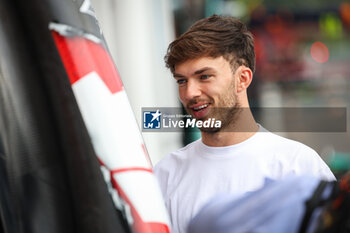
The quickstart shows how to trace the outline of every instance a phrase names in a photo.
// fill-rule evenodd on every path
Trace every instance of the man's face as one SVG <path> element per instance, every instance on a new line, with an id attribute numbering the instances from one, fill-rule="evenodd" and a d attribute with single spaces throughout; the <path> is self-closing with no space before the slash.
<path id="1" fill-rule="evenodd" d="M 235 89 L 235 77 L 231 69 L 229 62 L 222 57 L 214 58 L 208 57 L 196 58 L 177 65 L 175 67 L 174 77 L 177 81 L 178 85 L 180 99 L 186 110 L 190 114 L 195 118 L 199 120 L 205 120 L 209 118 L 214 118 L 222 121 L 222 128 L 230 124 L 234 119 L 238 105 Z"/>

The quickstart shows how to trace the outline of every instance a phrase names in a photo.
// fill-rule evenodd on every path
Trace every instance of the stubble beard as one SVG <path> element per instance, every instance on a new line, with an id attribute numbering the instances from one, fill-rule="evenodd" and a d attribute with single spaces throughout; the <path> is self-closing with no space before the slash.
<path id="1" fill-rule="evenodd" d="M 240 104 L 238 102 L 238 98 L 235 92 L 235 86 L 233 81 L 224 95 L 219 96 L 217 102 L 218 106 L 212 107 L 209 112 L 209 113 L 205 118 L 201 119 L 196 119 L 203 121 L 210 119 L 209 118 L 221 121 L 221 128 L 210 127 L 206 128 L 204 127 L 200 128 L 200 131 L 206 133 L 213 134 L 224 131 L 228 132 L 229 131 L 233 131 L 236 122 L 241 112 Z M 211 100 L 209 101 L 212 103 L 215 101 Z M 190 111 L 186 108 L 187 112 Z"/>
<path id="2" fill-rule="evenodd" d="M 205 128 L 203 127 L 200 129 L 202 133 L 203 132 L 213 134 L 220 132 L 226 131 L 227 132 L 233 130 L 233 129 L 241 111 L 240 105 L 237 101 L 237 97 L 238 96 L 234 95 L 230 97 L 229 102 L 228 99 L 220 101 L 218 102 L 223 103 L 223 107 L 215 107 L 211 109 L 210 108 L 210 113 L 208 115 L 205 120 L 210 118 L 221 121 L 221 127 L 219 128 Z"/>

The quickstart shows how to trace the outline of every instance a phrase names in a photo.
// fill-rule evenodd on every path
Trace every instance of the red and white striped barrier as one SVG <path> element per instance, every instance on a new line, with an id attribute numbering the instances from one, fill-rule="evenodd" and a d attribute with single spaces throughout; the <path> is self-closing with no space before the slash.
<path id="1" fill-rule="evenodd" d="M 158 184 L 152 172 L 152 167 L 133 113 L 117 70 L 108 52 L 99 39 L 91 35 L 83 35 L 75 36 L 65 33 L 67 29 L 75 31 L 70 26 L 53 23 L 49 26 L 71 83 L 78 105 L 91 138 L 93 146 L 101 164 L 101 169 L 103 173 L 116 207 L 122 210 L 135 233 L 170 233 L 169 221 Z"/>

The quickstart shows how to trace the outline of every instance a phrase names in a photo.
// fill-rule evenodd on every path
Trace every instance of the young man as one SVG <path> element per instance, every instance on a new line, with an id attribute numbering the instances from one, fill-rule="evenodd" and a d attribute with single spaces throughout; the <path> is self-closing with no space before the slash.
<path id="1" fill-rule="evenodd" d="M 202 138 L 166 156 L 155 166 L 154 171 L 159 181 L 172 223 L 174 233 L 185 233 L 188 224 L 191 219 L 208 200 L 217 194 L 223 192 L 238 195 L 255 190 L 262 186 L 265 178 L 278 179 L 290 174 L 310 174 L 328 180 L 335 180 L 334 175 L 314 150 L 298 142 L 283 138 L 268 131 L 255 122 L 250 110 L 247 95 L 247 89 L 251 83 L 255 66 L 255 58 L 253 37 L 242 22 L 234 18 L 214 15 L 208 18 L 200 20 L 181 36 L 170 44 L 165 60 L 178 84 L 179 95 L 182 103 L 188 113 L 198 120 L 213 118 L 222 122 L 222 129 L 208 128 L 201 128 L 201 134 Z"/>

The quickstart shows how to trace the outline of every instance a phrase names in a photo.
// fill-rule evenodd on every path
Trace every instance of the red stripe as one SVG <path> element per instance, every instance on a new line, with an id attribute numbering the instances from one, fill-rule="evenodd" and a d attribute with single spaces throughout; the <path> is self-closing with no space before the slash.
<path id="1" fill-rule="evenodd" d="M 113 94 L 122 90 L 123 90 L 123 85 L 117 70 L 109 54 L 105 48 L 100 44 L 95 43 L 89 40 L 82 37 L 63 37 L 58 33 L 52 30 L 52 34 L 69 78 L 72 85 L 86 75 L 94 71 L 100 76 L 102 80 L 109 89 Z"/>
<path id="2" fill-rule="evenodd" d="M 103 166 L 106 167 L 106 166 L 100 157 L 97 156 L 98 161 L 102 167 Z"/>
<path id="3" fill-rule="evenodd" d="M 117 190 L 120 197 L 124 199 L 129 205 L 131 209 L 132 216 L 134 221 L 132 226 L 133 230 L 133 232 L 138 233 L 170 233 L 170 229 L 169 226 L 164 223 L 152 222 L 144 222 L 141 218 L 141 217 L 135 208 L 132 204 L 130 200 L 114 178 L 112 176 L 112 183 L 115 189 Z"/>
<path id="4" fill-rule="evenodd" d="M 111 170 L 111 175 L 113 175 L 117 173 L 125 172 L 134 171 L 144 171 L 148 172 L 153 173 L 152 169 L 140 167 L 131 167 L 129 168 L 124 168 Z"/>

